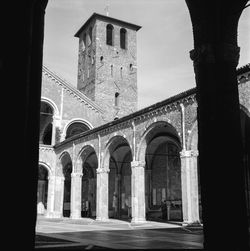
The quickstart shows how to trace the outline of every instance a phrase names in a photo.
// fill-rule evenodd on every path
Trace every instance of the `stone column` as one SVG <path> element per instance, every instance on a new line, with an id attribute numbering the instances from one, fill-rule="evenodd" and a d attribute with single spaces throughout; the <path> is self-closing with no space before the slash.
<path id="1" fill-rule="evenodd" d="M 71 173 L 71 211 L 70 218 L 74 219 L 78 219 L 81 218 L 81 201 L 82 189 L 81 191 L 82 183 L 82 173 Z"/>
<path id="2" fill-rule="evenodd" d="M 48 187 L 47 204 L 47 208 L 46 217 L 49 218 L 53 218 L 54 207 L 55 191 L 55 176 L 49 175 L 48 178 Z"/>
<path id="3" fill-rule="evenodd" d="M 145 166 L 145 162 L 143 161 L 133 161 L 131 162 L 132 176 L 131 186 L 132 194 L 132 198 L 131 202 L 132 206 L 132 221 L 133 223 L 140 222 L 144 222 L 146 221 L 145 216 L 145 172 L 144 168 Z"/>
<path id="4" fill-rule="evenodd" d="M 200 224 L 199 215 L 199 204 L 198 185 L 197 162 L 198 151 L 195 151 L 191 150 L 187 151 L 183 150 L 180 154 L 181 160 L 181 173 L 182 195 L 182 201 L 183 221 L 183 225 L 198 224 Z"/>
<path id="5" fill-rule="evenodd" d="M 108 204 L 109 197 L 108 176 L 109 170 L 105 169 L 97 169 L 97 181 L 96 202 L 96 220 L 101 221 L 107 221 L 109 217 L 108 214 L 108 209 L 109 211 Z"/>
<path id="6" fill-rule="evenodd" d="M 53 218 L 61 218 L 63 215 L 63 205 L 64 187 L 64 182 L 65 178 L 62 176 L 58 176 L 56 177 L 55 178 L 55 184 L 54 201 L 54 207 Z"/>

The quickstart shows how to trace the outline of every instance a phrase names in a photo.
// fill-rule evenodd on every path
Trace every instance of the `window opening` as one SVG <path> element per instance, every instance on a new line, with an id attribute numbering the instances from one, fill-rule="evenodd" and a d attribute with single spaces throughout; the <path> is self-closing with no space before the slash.
<path id="1" fill-rule="evenodd" d="M 113 44 L 113 26 L 110 24 L 108 24 L 106 28 L 106 42 L 107 44 L 112 46 Z"/>
<path id="2" fill-rule="evenodd" d="M 120 30 L 120 46 L 122 49 L 126 49 L 126 29 L 122 28 Z"/>

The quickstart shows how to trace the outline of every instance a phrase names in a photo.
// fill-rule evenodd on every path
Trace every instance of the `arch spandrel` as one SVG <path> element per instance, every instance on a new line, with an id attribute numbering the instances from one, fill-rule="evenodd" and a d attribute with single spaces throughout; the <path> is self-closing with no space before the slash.
<path id="1" fill-rule="evenodd" d="M 195 120 L 192 125 L 191 130 L 188 130 L 187 133 L 188 137 L 187 135 L 187 150 L 197 150 L 198 148 L 198 125 L 197 120 Z"/>

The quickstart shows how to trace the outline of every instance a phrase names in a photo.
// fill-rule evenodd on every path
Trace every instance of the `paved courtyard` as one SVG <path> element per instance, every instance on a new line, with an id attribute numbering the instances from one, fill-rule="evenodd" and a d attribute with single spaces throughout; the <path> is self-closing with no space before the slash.
<path id="1" fill-rule="evenodd" d="M 150 221 L 140 224 L 133 224 L 129 222 L 116 220 L 110 220 L 107 222 L 97 222 L 93 219 L 85 218 L 79 220 L 63 219 L 52 219 L 38 218 L 36 229 L 36 249 L 71 250 L 96 249 L 203 249 L 203 234 L 201 228 L 185 228 L 177 224 L 163 223 Z"/>

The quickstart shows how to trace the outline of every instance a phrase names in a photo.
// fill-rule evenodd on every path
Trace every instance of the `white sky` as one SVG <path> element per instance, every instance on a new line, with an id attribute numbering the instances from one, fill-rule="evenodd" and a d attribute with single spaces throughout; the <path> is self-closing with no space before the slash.
<path id="1" fill-rule="evenodd" d="M 49 0 L 46 10 L 45 19 L 44 48 L 44 53 L 43 64 L 76 87 L 77 77 L 78 49 L 78 39 L 73 36 L 83 24 L 94 12 L 105 15 L 105 7 L 108 2 L 109 8 L 109 16 L 142 26 L 142 27 L 137 33 L 137 76 L 139 108 L 143 108 L 152 104 L 158 102 L 191 88 L 195 87 L 195 82 L 192 62 L 189 57 L 189 51 L 193 49 L 193 39 L 191 22 L 188 10 L 184 0 L 78 0 Z M 250 6 L 243 11 L 240 19 L 238 31 L 238 44 L 241 48 L 241 55 L 238 67 L 242 66 L 250 62 Z"/>

